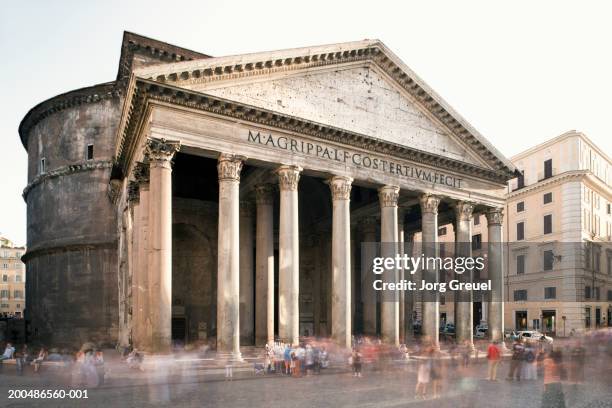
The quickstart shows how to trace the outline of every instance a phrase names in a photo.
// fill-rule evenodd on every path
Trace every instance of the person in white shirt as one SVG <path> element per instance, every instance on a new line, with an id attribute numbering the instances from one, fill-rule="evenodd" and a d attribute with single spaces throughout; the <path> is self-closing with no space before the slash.
<path id="1" fill-rule="evenodd" d="M 15 349 L 12 345 L 11 343 L 7 343 L 7 345 L 4 352 L 2 356 L 0 356 L 0 361 L 6 360 L 14 358 Z"/>

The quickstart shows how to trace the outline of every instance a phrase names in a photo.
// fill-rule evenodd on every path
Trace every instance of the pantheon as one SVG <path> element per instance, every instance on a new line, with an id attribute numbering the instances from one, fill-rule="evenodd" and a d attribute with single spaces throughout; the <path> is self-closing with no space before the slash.
<path id="1" fill-rule="evenodd" d="M 131 343 L 140 349 L 165 353 L 176 343 L 212 342 L 219 352 L 240 356 L 240 346 L 261 346 L 274 339 L 296 344 L 301 336 L 326 336 L 349 348 L 352 334 L 380 335 L 383 341 L 395 345 L 405 340 L 416 309 L 425 334 L 438 341 L 439 302 L 423 302 L 419 308 L 407 295 L 391 302 L 367 301 L 375 295 L 360 261 L 365 254 L 362 242 L 380 242 L 399 247 L 419 232 L 423 243 L 436 243 L 439 225 L 454 223 L 457 242 L 471 242 L 471 215 L 478 213 L 487 215 L 490 242 L 502 242 L 504 188 L 516 172 L 512 164 L 378 39 L 220 57 L 211 56 L 127 32 L 123 36 L 116 80 L 71 91 L 42 102 L 27 113 L 18 130 L 28 156 L 28 183 L 23 193 L 27 206 L 27 320 L 30 339 L 50 345 L 76 345 L 89 340 L 101 344 Z M 455 307 L 458 339 L 472 339 L 473 309 L 469 301 Z M 503 336 L 503 301 L 499 298 L 488 303 L 489 334 L 495 339 Z M 503 254 L 493 246 L 488 253 L 488 275 L 496 288 L 502 284 Z"/>

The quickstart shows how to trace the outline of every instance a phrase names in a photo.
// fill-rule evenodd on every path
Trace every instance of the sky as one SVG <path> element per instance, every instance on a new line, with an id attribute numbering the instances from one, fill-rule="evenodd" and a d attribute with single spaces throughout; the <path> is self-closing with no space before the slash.
<path id="1" fill-rule="evenodd" d="M 43 100 L 70 90 L 116 79 L 123 30 L 130 31 L 214 56 L 218 56 L 376 38 L 381 40 L 472 125 L 508 157 L 571 129 L 582 131 L 608 155 L 612 157 L 612 51 L 612 3 L 601 1 L 382 1 L 239 1 L 102 1 L 36 1 L 4 3 L 0 12 L 0 83 L 3 93 L 0 103 L 0 234 L 20 244 L 26 243 L 26 207 L 21 194 L 27 183 L 27 156 L 18 136 L 18 125 L 28 110 Z"/>

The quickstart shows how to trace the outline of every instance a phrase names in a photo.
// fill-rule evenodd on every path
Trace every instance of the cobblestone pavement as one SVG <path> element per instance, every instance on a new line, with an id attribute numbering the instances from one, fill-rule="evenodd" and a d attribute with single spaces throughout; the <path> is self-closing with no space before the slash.
<path id="1" fill-rule="evenodd" d="M 130 407 L 153 406 L 194 407 L 283 407 L 363 407 L 380 408 L 403 407 L 498 407 L 541 407 L 542 380 L 534 381 L 510 382 L 503 380 L 508 368 L 507 364 L 502 366 L 499 372 L 501 380 L 495 383 L 484 380 L 486 364 L 474 364 L 467 369 L 447 370 L 442 398 L 422 401 L 414 398 L 416 375 L 413 367 L 377 372 L 365 370 L 363 378 L 356 378 L 347 372 L 332 371 L 316 376 L 303 377 L 298 379 L 272 375 L 255 376 L 250 372 L 236 372 L 233 382 L 225 381 L 222 373 L 189 372 L 180 374 L 159 373 L 154 379 L 134 371 L 131 377 L 123 375 L 110 380 L 108 384 L 96 389 L 88 389 L 88 400 L 52 399 L 8 399 L 9 389 L 68 390 L 66 378 L 48 371 L 40 376 L 30 373 L 18 378 L 12 371 L 0 373 L 0 406 L 19 407 Z M 568 385 L 564 385 L 567 407 L 612 407 L 612 369 L 609 360 L 593 361 L 588 367 L 586 376 L 589 380 L 575 389 Z"/>

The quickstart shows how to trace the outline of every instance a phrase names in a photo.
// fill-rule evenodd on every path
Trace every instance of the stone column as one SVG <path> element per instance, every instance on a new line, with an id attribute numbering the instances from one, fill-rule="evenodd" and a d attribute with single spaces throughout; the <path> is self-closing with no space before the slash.
<path id="1" fill-rule="evenodd" d="M 139 290 L 139 284 L 140 272 L 138 267 L 141 254 L 137 251 L 140 247 L 139 240 L 141 225 L 140 202 L 140 190 L 138 181 L 130 181 L 128 185 L 128 202 L 132 209 L 132 242 L 131 247 L 132 247 L 130 263 L 131 287 L 131 335 L 133 347 L 140 347 L 135 343 L 140 341 L 139 334 L 140 322 L 137 317 L 138 312 L 141 306 L 141 300 Z"/>
<path id="2" fill-rule="evenodd" d="M 398 314 L 399 326 L 399 339 L 400 343 L 405 344 L 405 332 L 406 328 L 405 317 L 405 291 L 401 291 L 399 294 L 399 309 Z M 401 208 L 398 208 L 398 255 L 403 256 L 405 249 L 404 231 L 405 209 Z M 404 280 L 404 269 L 398 271 L 398 281 Z"/>
<path id="3" fill-rule="evenodd" d="M 420 204 L 422 216 L 422 243 L 423 255 L 426 257 L 437 257 L 439 252 L 438 247 L 438 206 L 440 202 L 439 198 L 430 194 L 424 194 L 420 196 Z M 439 348 L 439 293 L 436 291 L 428 291 L 423 293 L 422 302 L 422 331 L 424 338 L 429 339 L 435 348 Z M 427 270 L 423 268 L 422 277 L 426 282 L 438 282 L 438 272 L 437 268 Z"/>
<path id="4" fill-rule="evenodd" d="M 350 222 L 350 195 L 352 178 L 339 176 L 335 176 L 328 181 L 331 190 L 333 209 L 332 234 L 332 337 L 336 343 L 342 347 L 351 348 L 352 323 L 351 303 L 351 245 Z"/>
<path id="5" fill-rule="evenodd" d="M 373 261 L 376 256 L 377 230 L 377 226 L 378 220 L 374 217 L 365 217 L 360 223 L 362 228 L 363 236 L 362 255 L 363 263 L 361 271 L 362 291 L 363 315 L 363 330 L 365 334 L 373 336 L 377 334 L 377 306 L 378 292 L 374 290 L 373 285 L 374 279 L 374 275 L 372 271 Z"/>
<path id="6" fill-rule="evenodd" d="M 503 212 L 503 208 L 490 208 L 486 213 L 488 228 L 488 275 L 491 282 L 491 297 L 488 303 L 488 329 L 491 340 L 503 342 L 504 330 L 504 319 L 503 288 L 504 284 L 503 279 L 504 274 L 503 251 L 502 234 Z"/>
<path id="7" fill-rule="evenodd" d="M 455 323 L 456 337 L 458 344 L 463 344 L 467 341 L 470 347 L 474 349 L 473 340 L 473 296 L 472 291 L 468 290 L 455 292 L 454 299 Z M 471 245 L 472 227 L 472 216 L 474 205 L 468 202 L 460 201 L 456 203 L 455 212 L 455 257 L 472 257 Z M 460 275 L 456 275 L 456 279 L 462 282 L 470 282 L 474 279 L 471 271 L 466 271 Z"/>
<path id="8" fill-rule="evenodd" d="M 299 230 L 298 207 L 298 184 L 302 168 L 295 166 L 283 165 L 276 170 L 279 177 L 280 197 L 279 249 L 279 336 L 281 341 L 291 344 L 299 344 Z"/>
<path id="9" fill-rule="evenodd" d="M 151 350 L 157 352 L 169 352 L 171 348 L 172 294 L 172 194 L 171 159 L 180 147 L 179 142 L 166 141 L 165 139 L 148 139 L 146 146 L 150 167 L 150 210 L 149 214 L 150 234 L 150 248 L 148 269 L 149 273 L 149 285 L 151 329 Z"/>
<path id="10" fill-rule="evenodd" d="M 253 288 L 254 255 L 253 210 L 251 202 L 247 201 L 240 201 L 240 208 L 239 234 L 240 246 L 239 262 L 240 272 L 240 329 L 241 343 L 253 345 L 254 325 L 254 286 Z"/>
<path id="11" fill-rule="evenodd" d="M 221 357 L 236 360 L 241 360 L 240 345 L 240 313 L 239 309 L 240 299 L 240 270 L 239 261 L 240 257 L 239 194 L 240 173 L 243 165 L 243 157 L 226 154 L 221 154 L 218 159 L 219 195 L 218 238 L 217 318 L 217 352 Z"/>
<path id="12" fill-rule="evenodd" d="M 398 234 L 397 209 L 397 203 L 399 196 L 399 187 L 393 186 L 384 186 L 379 189 L 379 197 L 381 209 L 381 256 L 395 258 L 398 252 L 397 243 Z M 390 344 L 399 345 L 399 306 L 398 295 L 389 291 L 381 292 L 381 335 L 384 342 Z M 398 270 L 386 271 L 380 277 L 386 282 L 397 282 L 398 274 Z"/>
<path id="13" fill-rule="evenodd" d="M 273 218 L 274 186 L 269 184 L 262 184 L 255 187 L 257 208 L 256 223 L 256 277 L 255 334 L 257 347 L 274 342 L 274 312 L 275 308 L 274 289 L 274 251 Z"/>
<path id="14" fill-rule="evenodd" d="M 415 307 L 415 295 L 414 291 L 408 291 L 405 293 L 404 304 L 405 328 L 404 340 L 406 344 L 410 343 L 414 341 L 413 318 Z M 414 232 L 404 232 L 404 244 L 405 252 L 409 256 L 414 256 Z M 405 273 L 404 279 L 411 281 L 414 281 L 417 274 Z"/>
<path id="15" fill-rule="evenodd" d="M 136 297 L 135 308 L 133 311 L 133 328 L 132 332 L 134 346 L 139 349 L 144 350 L 151 350 L 152 344 L 151 340 L 152 332 L 152 326 L 150 313 L 149 278 L 149 271 L 148 266 L 150 249 L 149 222 L 150 207 L 149 203 L 150 183 L 149 163 L 137 162 L 134 168 L 134 177 L 139 186 L 139 197 L 138 214 L 137 219 L 135 214 L 135 228 L 137 240 L 135 252 L 135 265 L 133 279 L 135 282 Z"/>

